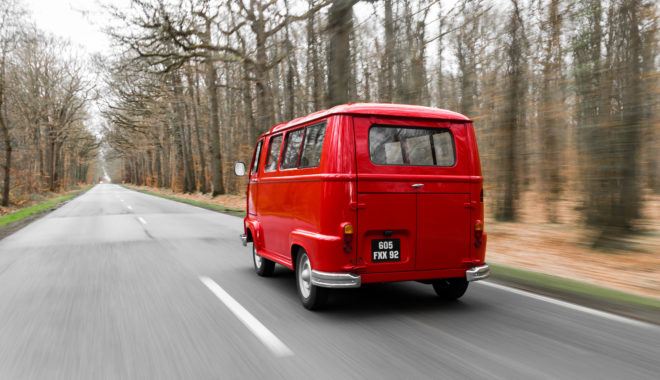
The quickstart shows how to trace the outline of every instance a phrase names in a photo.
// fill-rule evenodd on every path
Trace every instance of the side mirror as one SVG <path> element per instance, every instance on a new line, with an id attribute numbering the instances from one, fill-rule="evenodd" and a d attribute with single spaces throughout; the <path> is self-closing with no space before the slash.
<path id="1" fill-rule="evenodd" d="M 245 165 L 243 162 L 236 162 L 234 166 L 234 169 L 235 175 L 239 176 L 243 176 L 246 174 L 246 170 Z"/>

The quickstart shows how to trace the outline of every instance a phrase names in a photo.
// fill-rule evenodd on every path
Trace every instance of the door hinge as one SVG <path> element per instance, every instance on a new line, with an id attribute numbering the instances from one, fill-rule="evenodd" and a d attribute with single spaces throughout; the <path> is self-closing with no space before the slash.
<path id="1" fill-rule="evenodd" d="M 365 203 L 351 202 L 349 204 L 349 208 L 352 210 L 362 209 L 366 208 L 366 204 Z"/>
<path id="2" fill-rule="evenodd" d="M 464 203 L 465 208 L 476 209 L 477 207 L 477 203 L 476 201 L 472 201 L 470 202 Z"/>

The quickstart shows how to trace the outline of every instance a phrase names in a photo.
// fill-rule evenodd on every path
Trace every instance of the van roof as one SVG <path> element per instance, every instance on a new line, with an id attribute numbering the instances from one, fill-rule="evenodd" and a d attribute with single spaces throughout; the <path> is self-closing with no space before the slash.
<path id="1" fill-rule="evenodd" d="M 275 125 L 267 134 L 278 132 L 287 128 L 332 115 L 339 114 L 350 114 L 371 115 L 390 116 L 441 119 L 447 120 L 472 121 L 468 118 L 460 113 L 442 109 L 422 106 L 412 105 L 377 103 L 351 103 L 349 104 L 339 105 L 329 109 L 316 112 L 308 115 L 288 122 Z"/>

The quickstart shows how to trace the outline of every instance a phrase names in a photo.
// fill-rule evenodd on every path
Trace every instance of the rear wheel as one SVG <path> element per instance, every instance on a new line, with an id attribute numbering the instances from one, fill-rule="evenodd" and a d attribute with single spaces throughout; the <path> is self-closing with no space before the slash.
<path id="1" fill-rule="evenodd" d="M 274 271 L 275 263 L 271 261 L 260 256 L 257 251 L 255 244 L 252 245 L 253 257 L 253 261 L 255 272 L 260 276 L 264 277 L 268 277 L 272 275 Z"/>
<path id="2" fill-rule="evenodd" d="M 322 308 L 327 302 L 328 289 L 316 286 L 311 282 L 312 269 L 308 254 L 303 250 L 301 250 L 297 258 L 296 273 L 296 283 L 299 296 L 304 307 L 310 310 L 316 310 Z"/>
<path id="3" fill-rule="evenodd" d="M 441 279 L 433 281 L 432 285 L 435 291 L 440 298 L 447 300 L 455 300 L 463 296 L 467 289 L 468 285 L 468 281 L 464 278 L 452 278 L 450 279 Z"/>

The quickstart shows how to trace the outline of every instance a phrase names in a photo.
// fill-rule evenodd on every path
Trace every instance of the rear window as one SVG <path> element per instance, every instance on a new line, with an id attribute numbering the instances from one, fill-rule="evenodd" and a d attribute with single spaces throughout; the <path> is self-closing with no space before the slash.
<path id="1" fill-rule="evenodd" d="M 429 166 L 449 167 L 455 165 L 455 148 L 452 133 L 447 129 L 373 125 L 369 131 L 369 148 L 371 161 L 377 165 Z"/>
<path id="2" fill-rule="evenodd" d="M 282 135 L 278 135 L 270 139 L 269 148 L 269 153 L 265 165 L 264 172 L 271 172 L 276 170 L 277 168 L 278 157 L 279 155 L 282 137 Z"/>

